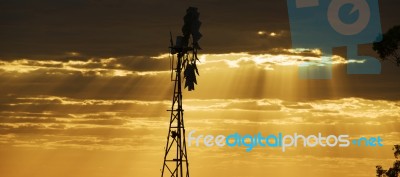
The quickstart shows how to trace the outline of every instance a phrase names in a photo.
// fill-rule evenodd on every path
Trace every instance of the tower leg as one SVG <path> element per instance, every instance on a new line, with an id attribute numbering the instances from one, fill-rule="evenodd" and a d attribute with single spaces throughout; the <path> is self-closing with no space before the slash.
<path id="1" fill-rule="evenodd" d="M 163 166 L 161 177 L 189 177 L 188 161 L 186 145 L 184 124 L 182 104 L 182 87 L 181 85 L 182 57 L 186 54 L 181 52 L 182 53 L 178 53 L 178 57 L 177 66 L 175 71 L 176 75 L 174 82 L 174 90 L 172 104 L 170 111 L 171 112 L 170 116 L 169 129 L 168 133 Z"/>

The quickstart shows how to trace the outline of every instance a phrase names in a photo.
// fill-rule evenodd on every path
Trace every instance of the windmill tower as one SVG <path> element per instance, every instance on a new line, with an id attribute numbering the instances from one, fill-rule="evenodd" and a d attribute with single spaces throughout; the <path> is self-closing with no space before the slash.
<path id="1" fill-rule="evenodd" d="M 196 63 L 198 61 L 197 52 L 200 48 L 198 41 L 201 37 L 199 30 L 201 23 L 199 20 L 199 14 L 196 7 L 189 7 L 184 18 L 184 24 L 182 28 L 183 36 L 177 36 L 175 45 L 173 44 L 172 35 L 170 40 L 171 44 L 170 48 L 171 60 L 171 79 L 174 83 L 174 90 L 172 100 L 172 105 L 170 110 L 166 110 L 171 113 L 170 116 L 169 127 L 166 146 L 165 147 L 165 154 L 161 177 L 189 177 L 189 167 L 185 136 L 184 115 L 184 111 L 182 107 L 182 70 L 184 70 L 183 79 L 185 79 L 185 89 L 187 86 L 189 91 L 194 90 L 194 84 L 197 84 L 196 77 L 196 72 L 198 74 Z M 177 58 L 175 59 L 175 54 Z"/>

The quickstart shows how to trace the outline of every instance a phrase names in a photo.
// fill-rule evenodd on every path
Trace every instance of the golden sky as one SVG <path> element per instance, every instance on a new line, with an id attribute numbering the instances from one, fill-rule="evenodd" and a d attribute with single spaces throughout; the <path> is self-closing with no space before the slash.
<path id="1" fill-rule="evenodd" d="M 191 175 L 196 176 L 322 176 L 373 176 L 377 164 L 391 165 L 393 158 L 390 146 L 400 142 L 400 103 L 396 92 L 389 91 L 400 87 L 385 75 L 375 76 L 350 76 L 345 73 L 346 60 L 339 56 L 334 57 L 334 78 L 330 80 L 299 80 L 297 73 L 298 63 L 306 58 L 318 62 L 317 51 L 296 51 L 275 49 L 274 52 L 262 54 L 236 53 L 201 55 L 199 83 L 194 92 L 184 91 L 184 106 L 187 132 L 195 129 L 197 134 L 225 135 L 236 132 L 247 134 L 263 133 L 268 134 L 281 132 L 287 134 L 300 133 L 306 135 L 321 133 L 326 134 L 347 134 L 354 138 L 365 136 L 381 136 L 384 140 L 384 147 L 317 148 L 290 148 L 284 153 L 279 149 L 258 147 L 247 153 L 243 148 L 215 147 L 209 148 L 192 146 L 188 147 Z M 160 176 L 169 117 L 167 110 L 171 104 L 172 83 L 169 70 L 155 70 L 133 71 L 127 68 L 123 58 L 106 58 L 63 62 L 57 61 L 20 59 L 9 62 L 4 60 L 0 66 L 2 79 L 1 86 L 3 95 L 1 100 L 0 149 L 2 156 L 0 163 L 0 170 L 4 176 L 11 177 L 34 176 L 49 177 L 54 176 L 88 176 L 92 177 L 125 176 Z M 169 62 L 168 54 L 147 58 L 155 64 Z M 356 82 L 367 78 L 378 80 L 386 85 Z M 383 65 L 398 75 L 399 71 L 394 65 Z M 363 87 L 363 90 L 354 91 L 352 87 Z M 383 93 L 375 90 L 384 87 Z M 136 59 L 130 59 L 131 65 Z M 378 95 L 370 95 L 372 91 Z"/>

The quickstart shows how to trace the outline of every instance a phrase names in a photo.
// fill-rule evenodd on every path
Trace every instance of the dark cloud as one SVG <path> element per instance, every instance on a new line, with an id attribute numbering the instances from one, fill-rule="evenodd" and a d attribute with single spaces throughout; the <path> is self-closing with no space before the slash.
<path id="1" fill-rule="evenodd" d="M 171 93 L 171 82 L 168 74 L 143 76 L 138 75 L 134 76 L 129 75 L 124 77 L 99 77 L 94 74 L 90 75 L 84 75 L 78 71 L 61 70 L 64 74 L 53 75 L 51 74 L 47 74 L 48 70 L 37 70 L 28 74 L 2 73 L 0 77 L 2 89 L 1 90 L 2 93 L 18 95 L 29 95 L 33 96 L 40 95 L 51 95 L 65 97 L 80 98 L 125 99 L 130 99 L 135 98 L 145 100 L 158 100 L 169 99 L 169 94 L 165 96 L 166 92 Z"/>
<path id="2" fill-rule="evenodd" d="M 13 1 L 7 0 L 1 2 L 0 15 L 1 24 L 0 43 L 2 50 L 0 57 L 4 59 L 10 59 L 18 57 L 26 57 L 35 58 L 48 57 L 68 60 L 64 53 L 75 51 L 87 56 L 107 57 L 114 56 L 151 55 L 167 52 L 167 48 L 170 29 L 175 36 L 181 33 L 180 29 L 183 23 L 182 17 L 185 13 L 186 8 L 190 5 L 198 6 L 203 24 L 201 30 L 204 35 L 201 43 L 208 53 L 216 53 L 238 51 L 257 51 L 279 46 L 289 47 L 289 39 L 279 40 L 269 40 L 261 39 L 256 34 L 258 30 L 279 31 L 289 29 L 285 1 L 274 2 L 264 1 L 249 1 L 245 3 L 236 1 L 180 2 L 182 1 L 113 1 L 109 0 L 99 1 L 88 0 L 82 1 Z"/>
<path id="3" fill-rule="evenodd" d="M 128 57 L 120 58 L 116 59 L 116 63 L 121 64 L 121 67 L 128 70 L 135 71 L 169 71 L 170 61 L 169 59 L 155 59 L 142 56 L 144 57 Z"/>
<path id="4" fill-rule="evenodd" d="M 280 38 L 259 38 L 256 31 L 289 31 L 286 1 L 230 1 L 226 0 L 214 1 L 193 1 L 189 2 L 175 1 L 147 1 L 137 0 L 133 1 L 121 0 L 116 1 L 112 0 L 56 1 L 19 1 L 5 0 L 0 2 L 0 24 L 1 30 L 0 37 L 1 59 L 9 59 L 23 57 L 37 58 L 46 57 L 63 60 L 74 59 L 84 59 L 79 57 L 69 58 L 65 56 L 65 52 L 79 52 L 86 56 L 109 57 L 114 56 L 152 55 L 167 52 L 168 39 L 170 30 L 176 35 L 181 34 L 180 29 L 183 23 L 182 18 L 187 7 L 191 5 L 199 8 L 203 24 L 201 30 L 204 36 L 201 43 L 207 53 L 220 53 L 244 51 L 262 51 L 277 47 L 290 48 L 290 35 Z M 399 2 L 395 0 L 380 1 L 381 7 L 381 17 L 384 30 L 399 23 L 396 13 Z"/>

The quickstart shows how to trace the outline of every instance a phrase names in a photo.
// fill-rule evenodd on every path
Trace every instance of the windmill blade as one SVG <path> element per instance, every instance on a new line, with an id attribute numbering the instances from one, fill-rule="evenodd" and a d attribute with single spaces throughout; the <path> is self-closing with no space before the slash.
<path id="1" fill-rule="evenodd" d="M 201 49 L 198 43 L 198 42 L 202 36 L 202 35 L 199 31 L 201 24 L 200 20 L 199 22 L 199 17 L 200 13 L 199 13 L 197 8 L 195 7 L 189 7 L 186 12 L 187 12 L 185 16 L 184 17 L 184 24 L 182 28 L 182 31 L 184 36 L 185 44 L 188 44 L 190 36 L 191 35 L 192 36 L 193 48 L 197 49 Z"/>

